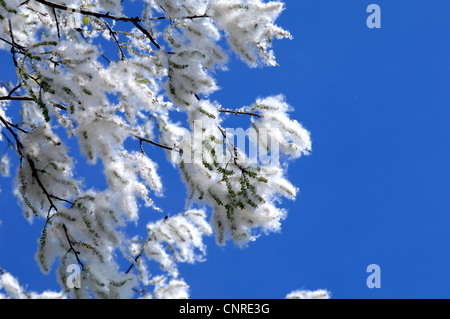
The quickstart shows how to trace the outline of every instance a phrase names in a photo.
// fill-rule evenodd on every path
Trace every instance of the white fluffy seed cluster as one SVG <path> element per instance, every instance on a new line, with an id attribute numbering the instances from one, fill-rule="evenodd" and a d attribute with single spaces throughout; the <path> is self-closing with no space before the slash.
<path id="1" fill-rule="evenodd" d="M 73 298 L 127 298 L 137 293 L 143 298 L 188 298 L 188 287 L 179 274 L 177 263 L 193 263 L 204 259 L 205 249 L 203 237 L 214 233 L 219 244 L 231 240 L 243 246 L 263 233 L 278 231 L 287 212 L 278 204 L 281 198 L 295 199 L 298 189 L 285 177 L 288 160 L 309 153 L 311 146 L 309 134 L 297 121 L 289 118 L 291 109 L 282 95 L 257 99 L 254 104 L 237 110 L 248 115 L 248 136 L 250 143 L 257 145 L 261 156 L 277 156 L 276 160 L 252 162 L 250 156 L 233 144 L 234 138 L 222 127 L 224 119 L 235 115 L 224 111 L 220 103 L 208 97 L 219 88 L 214 77 L 216 71 L 226 69 L 229 48 L 251 67 L 277 65 L 271 46 L 273 39 L 291 38 L 291 34 L 274 23 L 285 7 L 280 1 L 242 0 L 144 0 L 141 18 L 118 23 L 125 15 L 120 0 L 64 0 L 65 6 L 106 14 L 107 18 L 55 8 L 47 0 L 31 1 L 24 5 L 22 0 L 0 0 L 0 37 L 12 41 L 0 41 L 0 49 L 13 51 L 21 86 L 14 92 L 30 98 L 21 102 L 20 131 L 8 125 L 13 122 L 8 116 L 10 102 L 0 101 L 1 127 L 16 130 L 21 161 L 17 171 L 15 192 L 22 205 L 24 214 L 28 220 L 41 219 L 45 224 L 35 258 L 45 274 L 57 263 L 57 275 L 64 293 Z M 188 191 L 187 211 L 147 224 L 148 238 L 129 237 L 125 230 L 127 223 L 138 221 L 142 205 L 158 209 L 155 202 L 163 193 L 163 182 L 151 155 L 129 147 L 131 142 L 144 144 L 157 138 L 172 161 L 178 155 L 178 166 Z M 70 138 L 75 138 L 80 150 L 91 165 L 101 161 L 108 188 L 101 190 L 88 188 L 76 173 L 76 163 L 67 145 Z M 81 267 L 81 287 L 72 290 L 67 287 L 67 267 L 73 263 Z M 24 297 L 22 289 L 8 274 L 2 274 L 1 285 L 11 297 Z M 1 157 L 1 175 L 9 175 L 10 155 Z M 171 119 L 173 111 L 185 114 L 188 122 L 182 124 Z M 164 274 L 151 274 L 148 262 L 156 262 Z M 14 85 L 0 87 L 0 96 L 7 96 Z M 113 47 L 105 53 L 99 44 L 105 39 Z M 131 265 L 128 270 L 119 265 L 120 258 L 126 258 Z M 126 31 L 118 32 L 125 23 L 130 27 Z M 42 296 L 60 296 L 45 292 Z M 196 131 L 199 122 L 203 129 Z"/>

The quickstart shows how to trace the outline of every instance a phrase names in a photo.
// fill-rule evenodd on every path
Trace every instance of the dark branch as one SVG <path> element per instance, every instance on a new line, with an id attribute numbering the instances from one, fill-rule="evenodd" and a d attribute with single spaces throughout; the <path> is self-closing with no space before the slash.
<path id="1" fill-rule="evenodd" d="M 68 200 L 58 197 L 54 195 L 50 194 L 51 198 L 61 201 L 65 202 L 72 205 L 73 206 L 74 204 L 75 203 Z"/>
<path id="2" fill-rule="evenodd" d="M 133 20 L 137 20 L 137 21 L 142 23 L 143 19 L 136 17 L 118 16 L 112 15 L 108 13 L 103 13 L 97 12 L 81 9 L 77 9 L 71 8 L 65 5 L 59 4 L 51 1 L 45 0 L 34 0 L 37 2 L 55 9 L 72 12 L 77 12 L 84 15 L 97 17 L 98 18 L 104 18 L 113 20 L 118 21 L 129 22 L 133 22 Z M 177 18 L 179 19 L 188 19 L 209 18 L 209 16 L 205 14 L 201 15 L 194 15 Z M 160 17 L 154 17 L 146 18 L 149 20 L 156 20 L 171 19 L 171 17 L 162 16 Z"/>
<path id="3" fill-rule="evenodd" d="M 110 33 L 111 37 L 112 36 L 118 47 L 120 55 L 120 60 L 125 60 L 125 55 L 122 49 L 122 46 L 118 39 L 116 35 L 118 33 L 114 31 L 113 30 L 109 24 L 104 20 L 103 20 Z"/>
<path id="4" fill-rule="evenodd" d="M 23 145 L 20 140 L 18 136 L 11 127 L 11 124 L 4 119 L 4 118 L 0 116 L 0 120 L 6 128 L 11 134 L 16 142 L 16 145 L 17 151 L 21 159 L 23 156 L 23 151 L 22 153 L 23 147 Z"/>
<path id="5" fill-rule="evenodd" d="M 140 149 L 142 154 L 145 155 L 146 155 L 144 150 L 143 147 L 143 140 L 140 140 Z"/>
<path id="6" fill-rule="evenodd" d="M 133 262 L 129 267 L 125 273 L 127 274 L 131 271 L 134 266 L 139 260 L 142 256 L 144 252 L 145 247 L 147 244 L 151 239 L 152 238 L 148 237 L 142 246 L 141 250 L 140 251 L 136 257 L 135 257 Z"/>
<path id="7" fill-rule="evenodd" d="M 206 14 L 202 14 L 204 15 L 195 15 L 180 17 L 177 19 L 188 19 L 192 20 L 202 18 L 208 18 L 210 17 Z M 163 20 L 167 19 L 167 20 L 171 19 L 175 19 L 172 17 L 161 16 L 159 17 L 151 17 L 147 19 L 151 21 Z"/>
<path id="8" fill-rule="evenodd" d="M 11 42 L 1 37 L 0 36 L 0 40 L 10 45 L 11 45 L 11 51 L 13 54 L 13 59 L 15 63 L 14 63 L 16 67 L 17 60 L 15 55 L 18 53 L 25 55 L 26 54 L 28 49 L 26 47 L 22 46 L 15 42 Z M 53 60 L 53 57 L 49 58 L 45 58 L 54 64 L 56 66 L 60 64 L 60 62 L 56 61 Z"/>
<path id="9" fill-rule="evenodd" d="M 236 111 L 224 109 L 219 109 L 218 112 L 225 113 L 230 113 L 236 115 L 248 115 L 250 116 L 261 117 L 261 115 L 256 113 L 250 112 L 240 111 Z"/>
<path id="10" fill-rule="evenodd" d="M 75 256 L 78 263 L 82 268 L 83 269 L 84 269 L 84 265 L 81 261 L 79 257 L 79 252 L 75 250 L 74 246 L 73 248 L 73 243 L 70 238 L 68 234 L 68 232 L 67 228 L 64 223 L 63 226 L 62 224 L 65 234 L 65 235 L 70 247 L 69 250 L 70 251 L 72 251 Z"/>
<path id="11" fill-rule="evenodd" d="M 142 255 L 144 251 L 144 250 L 143 248 L 140 252 L 135 258 L 133 262 L 129 267 L 125 273 L 126 274 L 127 274 L 131 271 L 134 266 L 138 261 Z"/>
<path id="12" fill-rule="evenodd" d="M 238 111 L 234 110 L 236 111 L 225 109 L 218 109 L 218 112 L 225 113 L 231 113 L 237 116 L 240 115 L 245 115 L 254 116 L 260 118 L 261 116 L 262 115 L 252 112 Z M 198 94 L 193 93 L 193 94 L 198 101 L 201 101 L 201 99 Z"/>
<path id="13" fill-rule="evenodd" d="M 141 18 L 137 17 L 115 16 L 108 13 L 103 13 L 90 11 L 82 9 L 76 9 L 68 7 L 64 5 L 45 0 L 35 0 L 37 2 L 50 7 L 54 9 L 57 9 L 70 12 L 76 12 L 88 16 L 92 16 L 98 18 L 116 20 L 114 21 L 132 22 L 140 31 L 146 35 L 155 46 L 159 50 L 161 50 L 161 46 L 155 40 L 148 30 L 141 26 L 139 22 L 143 22 Z"/>
<path id="14" fill-rule="evenodd" d="M 130 22 L 134 24 L 142 33 L 148 37 L 153 44 L 158 50 L 162 50 L 160 45 L 156 41 L 149 31 L 139 23 L 145 21 L 139 17 L 115 16 L 108 13 L 103 13 L 97 12 L 81 9 L 77 9 L 71 8 L 61 4 L 55 3 L 51 1 L 45 0 L 34 0 L 37 2 L 47 6 L 51 7 L 53 11 L 56 9 L 71 12 L 76 12 L 88 16 L 92 16 L 97 18 L 106 19 L 110 19 L 115 21 Z M 191 20 L 203 18 L 210 18 L 206 13 L 202 15 L 194 15 L 177 18 L 180 19 L 189 19 Z M 152 21 L 159 20 L 168 19 L 172 20 L 172 17 L 160 16 L 162 17 L 150 17 L 146 19 Z M 170 52 L 164 51 L 169 54 L 173 54 Z M 56 14 L 54 14 L 55 18 L 56 20 Z"/>
<path id="15" fill-rule="evenodd" d="M 29 97 L 17 96 L 1 96 L 0 99 L 0 101 L 8 100 L 15 101 L 33 101 L 33 98 Z"/>
<path id="16" fill-rule="evenodd" d="M 138 23 L 142 20 L 138 17 L 134 17 L 136 18 L 132 18 L 131 22 L 143 33 L 144 33 L 155 46 L 158 50 L 161 50 L 161 47 L 155 40 L 148 30 L 147 30 Z M 168 51 L 167 53 L 169 53 Z"/>
<path id="17" fill-rule="evenodd" d="M 84 15 L 91 16 L 99 18 L 103 18 L 110 19 L 117 21 L 131 22 L 133 18 L 131 18 L 124 16 L 121 17 L 117 16 L 111 15 L 108 13 L 102 13 L 90 11 L 82 9 L 77 9 L 68 7 L 68 6 L 52 2 L 53 1 L 41 0 L 34 0 L 37 2 L 55 9 L 71 12 L 77 12 Z"/>
<path id="18" fill-rule="evenodd" d="M 18 63 L 16 58 L 15 43 L 12 29 L 11 20 L 9 20 L 9 31 L 11 39 L 11 51 L 14 64 L 17 69 L 18 67 Z"/>
<path id="19" fill-rule="evenodd" d="M 148 139 L 135 135 L 131 135 L 133 136 L 138 139 L 139 139 L 141 144 L 144 142 L 154 145 L 167 150 L 174 151 L 180 151 L 172 147 L 171 147 L 157 143 Z M 142 148 L 141 149 L 142 151 Z"/>
<path id="20" fill-rule="evenodd" d="M 26 158 L 30 166 L 32 172 L 32 176 L 39 186 L 46 197 L 49 203 L 49 207 L 47 215 L 47 219 L 44 228 L 50 221 L 51 216 L 50 215 L 51 210 L 54 209 L 57 213 L 58 211 L 57 207 L 53 200 L 61 201 L 74 205 L 74 203 L 68 200 L 61 198 L 49 193 L 45 186 L 43 184 L 38 174 L 40 170 L 37 169 L 34 162 L 29 155 Z M 23 157 L 23 149 L 24 147 L 18 136 L 11 127 L 11 124 L 6 121 L 1 115 L 0 120 L 6 128 L 12 135 L 16 141 L 16 145 L 21 161 Z M 70 247 L 69 251 L 72 251 L 76 258 L 79 265 L 84 269 L 84 264 L 80 261 L 79 254 L 74 248 L 71 240 L 68 234 L 66 226 L 63 224 L 64 231 L 68 242 Z"/>
<path id="21" fill-rule="evenodd" d="M 34 161 L 29 157 L 31 156 L 27 156 L 27 160 L 29 164 L 32 171 L 32 175 L 45 195 L 50 205 L 49 210 L 50 212 L 52 208 L 57 212 L 58 211 L 53 201 L 54 196 L 53 196 L 50 194 L 42 183 L 38 174 L 38 170 L 36 169 Z"/>
<path id="22" fill-rule="evenodd" d="M 30 97 L 18 96 L 13 96 L 11 95 L 15 92 L 22 86 L 23 82 L 21 82 L 12 89 L 10 91 L 7 96 L 0 96 L 0 101 L 4 101 L 8 100 L 15 101 L 30 101 L 34 100 Z"/>
<path id="23" fill-rule="evenodd" d="M 23 82 L 20 83 L 15 87 L 8 93 L 8 96 L 12 96 L 12 94 L 16 91 L 22 86 Z"/>
<path id="24" fill-rule="evenodd" d="M 54 16 L 55 20 L 55 22 L 57 30 L 57 34 L 59 39 L 61 38 L 60 35 L 59 23 L 58 21 L 57 14 L 55 8 L 52 8 L 52 12 Z"/>

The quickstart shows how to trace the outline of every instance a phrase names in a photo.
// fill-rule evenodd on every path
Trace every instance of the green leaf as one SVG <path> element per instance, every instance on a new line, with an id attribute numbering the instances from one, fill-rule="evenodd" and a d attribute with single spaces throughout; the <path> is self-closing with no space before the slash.
<path id="1" fill-rule="evenodd" d="M 84 16 L 82 20 L 83 24 L 87 26 L 89 25 L 89 17 L 88 16 Z"/>

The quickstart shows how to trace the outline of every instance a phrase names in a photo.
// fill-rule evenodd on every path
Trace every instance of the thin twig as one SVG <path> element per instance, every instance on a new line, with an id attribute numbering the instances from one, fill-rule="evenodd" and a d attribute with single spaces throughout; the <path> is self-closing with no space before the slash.
<path id="1" fill-rule="evenodd" d="M 59 39 L 61 38 L 60 35 L 59 23 L 58 20 L 55 8 L 52 8 L 52 10 L 55 20 L 57 30 L 57 34 Z"/>
<path id="2" fill-rule="evenodd" d="M 57 207 L 53 201 L 54 200 L 62 201 L 71 204 L 73 207 L 74 203 L 68 200 L 61 198 L 49 193 L 45 186 L 43 184 L 39 176 L 39 171 L 36 167 L 34 162 L 29 155 L 26 158 L 32 172 L 32 176 L 39 186 L 46 197 L 49 203 L 49 208 L 47 214 L 47 219 L 44 228 L 50 221 L 51 216 L 50 215 L 51 210 L 54 209 L 57 213 L 58 211 Z M 1 115 L 0 120 L 6 128 L 12 135 L 15 138 L 17 150 L 19 154 L 21 162 L 22 164 L 23 152 L 24 147 L 18 136 L 11 127 L 11 124 L 6 121 Z M 84 269 L 84 265 L 81 261 L 79 257 L 79 253 L 74 248 L 71 240 L 68 234 L 66 226 L 63 224 L 64 231 L 68 242 L 70 247 L 69 251 L 72 251 L 76 258 L 79 265 Z"/>
<path id="3" fill-rule="evenodd" d="M 176 19 L 180 19 L 184 20 L 189 19 L 191 20 L 203 18 L 209 18 L 211 17 L 206 14 L 202 14 L 204 15 L 193 15 L 189 16 L 179 17 Z M 161 16 L 159 17 L 151 17 L 147 18 L 148 20 L 153 21 L 163 20 L 168 19 L 166 20 L 174 19 L 173 17 Z"/>
<path id="4" fill-rule="evenodd" d="M 150 140 L 133 134 L 134 137 L 139 139 L 141 143 L 142 142 L 145 142 L 159 147 L 168 150 L 172 151 L 176 151 L 178 150 L 173 147 L 171 147 L 164 145 L 158 143 Z"/>
<path id="5" fill-rule="evenodd" d="M 12 29 L 11 20 L 9 20 L 9 31 L 11 39 L 11 51 L 14 64 L 17 69 L 18 67 L 18 63 L 16 58 L 15 43 Z"/>
<path id="6" fill-rule="evenodd" d="M 1 116 L 0 115 L 0 120 L 6 128 L 12 135 L 13 136 L 15 141 L 16 141 L 16 148 L 18 153 L 21 159 L 23 156 L 23 151 L 22 153 L 23 147 L 23 145 L 20 140 L 18 136 L 11 127 L 10 123 L 9 123 Z"/>
<path id="7" fill-rule="evenodd" d="M 37 2 L 50 7 L 64 11 L 77 12 L 84 15 L 97 17 L 98 18 L 104 18 L 114 20 L 116 21 L 131 22 L 135 20 L 142 23 L 143 19 L 136 17 L 118 16 L 112 15 L 108 13 L 103 13 L 85 10 L 86 9 L 77 9 L 71 8 L 65 5 L 46 0 L 34 0 Z M 206 13 L 202 15 L 194 15 L 182 17 L 178 17 L 177 19 L 189 19 L 210 18 Z M 149 20 L 155 20 L 172 19 L 173 17 L 160 16 L 162 17 L 154 17 L 146 18 Z"/>
<path id="8" fill-rule="evenodd" d="M 15 85 L 17 86 L 13 88 L 8 94 L 8 96 L 12 96 L 12 94 L 16 91 L 22 86 L 23 82 L 21 82 L 17 85 Z"/>
<path id="9" fill-rule="evenodd" d="M 84 265 L 81 261 L 79 257 L 79 252 L 75 250 L 74 246 L 73 248 L 73 243 L 70 238 L 68 234 L 68 232 L 67 228 L 65 224 L 62 225 L 65 233 L 65 235 L 70 247 L 69 250 L 70 251 L 72 251 L 75 256 L 78 263 L 81 267 L 83 269 L 84 269 Z"/>
<path id="10" fill-rule="evenodd" d="M 115 16 L 108 13 L 103 13 L 90 11 L 82 9 L 76 9 L 68 7 L 64 5 L 45 0 L 35 0 L 37 2 L 55 9 L 71 12 L 76 12 L 83 15 L 96 17 L 97 18 L 109 19 L 117 21 L 131 22 L 143 33 L 144 33 L 157 48 L 159 50 L 161 50 L 161 47 L 156 41 L 150 33 L 150 32 L 138 23 L 143 21 L 141 18 L 137 17 Z"/>
<path id="11" fill-rule="evenodd" d="M 136 18 L 132 18 L 131 22 L 143 33 L 145 34 L 158 50 L 161 50 L 161 47 L 156 41 L 150 33 L 150 32 L 140 25 L 139 22 L 142 20 L 138 17 L 134 17 Z M 168 52 L 166 51 L 166 53 L 170 53 Z"/>
<path id="12" fill-rule="evenodd" d="M 218 112 L 227 113 L 229 113 L 237 115 L 246 115 L 258 117 L 259 117 L 260 119 L 261 115 L 256 113 L 250 112 L 241 111 L 231 110 L 223 109 L 219 109 Z"/>
<path id="13" fill-rule="evenodd" d="M 119 50 L 120 56 L 120 60 L 125 60 L 125 55 L 122 49 L 121 43 L 119 41 L 116 36 L 117 32 L 113 31 L 113 30 L 109 24 L 104 20 L 103 20 L 108 29 L 110 33 L 117 45 Z"/>
<path id="14" fill-rule="evenodd" d="M 133 262 L 129 267 L 125 273 L 128 274 L 132 269 L 136 263 L 137 263 L 144 253 L 145 245 L 146 247 L 147 243 L 152 239 L 149 237 L 148 236 L 145 242 L 144 242 L 140 251 L 136 257 L 135 257 Z"/>
<path id="15" fill-rule="evenodd" d="M 13 43 L 7 40 L 2 37 L 0 37 L 0 40 L 12 46 L 16 47 L 20 52 L 20 53 L 24 53 L 26 49 L 26 48 L 16 43 Z"/>

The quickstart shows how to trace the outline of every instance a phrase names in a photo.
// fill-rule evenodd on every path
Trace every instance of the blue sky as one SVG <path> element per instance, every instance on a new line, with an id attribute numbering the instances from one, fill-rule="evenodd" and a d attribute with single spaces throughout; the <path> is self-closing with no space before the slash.
<path id="1" fill-rule="evenodd" d="M 334 298 L 450 298 L 450 264 L 450 129 L 448 123 L 450 116 L 450 42 L 449 1 L 437 0 L 424 1 L 286 0 L 286 10 L 277 22 L 293 34 L 294 40 L 275 41 L 274 47 L 280 67 L 274 68 L 252 69 L 235 59 L 231 62 L 229 71 L 217 75 L 222 89 L 213 96 L 226 107 L 249 105 L 258 97 L 282 93 L 295 110 L 291 115 L 312 133 L 313 149 L 311 155 L 291 163 L 288 176 L 301 191 L 296 201 L 284 201 L 288 214 L 280 233 L 262 237 L 243 250 L 229 243 L 224 247 L 216 246 L 212 237 L 207 239 L 207 260 L 202 263 L 181 266 L 182 277 L 190 284 L 191 298 L 282 298 L 294 289 L 328 289 Z M 0 266 L 17 276 L 32 290 L 57 289 L 52 273 L 47 276 L 41 274 L 33 258 L 43 221 L 29 226 L 22 216 L 15 199 L 10 193 L 11 179 L 1 178 L 0 237 Z M 169 165 L 161 163 L 161 172 L 168 190 L 159 203 L 171 213 L 183 210 L 184 187 Z M 381 7 L 382 29 L 369 29 L 366 25 L 366 7 L 374 2 Z M 369 289 L 366 285 L 366 267 L 377 263 L 381 268 L 381 289 Z M 13 76 L 10 53 L 0 52 L 1 79 Z M 143 229 L 154 212 L 144 212 L 138 229 Z M 96 168 L 90 167 L 85 172 L 93 172 Z"/>

